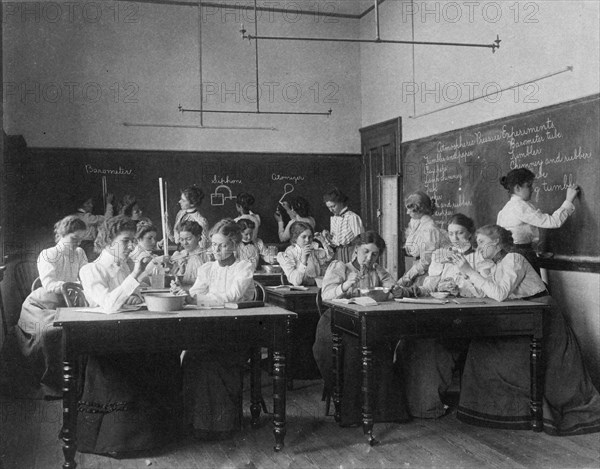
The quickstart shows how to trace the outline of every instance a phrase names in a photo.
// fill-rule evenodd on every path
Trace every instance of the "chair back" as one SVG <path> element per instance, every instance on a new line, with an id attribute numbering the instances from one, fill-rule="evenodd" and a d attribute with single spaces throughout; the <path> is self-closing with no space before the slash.
<path id="1" fill-rule="evenodd" d="M 31 292 L 32 292 L 39 288 L 43 286 L 41 281 L 40 277 L 36 277 L 32 283 L 31 288 Z"/>
<path id="2" fill-rule="evenodd" d="M 15 276 L 17 291 L 20 298 L 20 303 L 24 302 L 27 297 L 31 292 L 32 287 L 35 280 L 38 275 L 37 265 L 36 261 L 28 260 L 18 262 L 15 266 Z"/>
<path id="3" fill-rule="evenodd" d="M 285 273 L 283 271 L 280 276 L 280 284 L 283 285 L 291 285 L 291 283 L 288 279 Z"/>
<path id="4" fill-rule="evenodd" d="M 322 303 L 322 290 L 320 287 L 317 292 L 316 299 L 316 306 L 320 316 L 325 312 L 324 307 Z"/>
<path id="5" fill-rule="evenodd" d="M 61 287 L 62 294 L 66 305 L 69 307 L 84 307 L 89 305 L 83 291 L 83 288 L 80 284 L 71 282 L 65 282 Z"/>
<path id="6" fill-rule="evenodd" d="M 256 281 L 252 281 L 254 282 L 254 295 L 253 300 L 256 301 L 262 301 L 264 302 L 266 298 L 266 292 L 264 286 L 260 283 Z"/>

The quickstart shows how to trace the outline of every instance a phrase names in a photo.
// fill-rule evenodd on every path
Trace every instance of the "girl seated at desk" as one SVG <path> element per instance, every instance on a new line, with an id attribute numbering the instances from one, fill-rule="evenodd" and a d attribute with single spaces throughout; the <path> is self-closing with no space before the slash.
<path id="1" fill-rule="evenodd" d="M 77 439 L 79 451 L 117 456 L 131 451 L 152 450 L 172 439 L 177 428 L 179 385 L 179 353 L 150 353 L 93 355 L 88 358 L 85 374 L 84 390 L 78 405 Z M 140 304 L 142 300 L 137 294 L 140 280 L 151 257 L 145 257 L 137 261 L 132 272 L 127 265 L 128 256 L 133 251 L 136 223 L 127 217 L 121 215 L 108 219 L 101 227 L 95 245 L 102 250 L 97 260 L 81 268 L 80 276 L 85 295 L 91 306 L 99 306 L 107 313 L 118 311 L 122 306 Z"/>
<path id="2" fill-rule="evenodd" d="M 385 287 L 392 288 L 396 280 L 376 261 L 386 248 L 384 240 L 375 231 L 366 231 L 360 235 L 356 243 L 352 260 L 345 264 L 335 259 L 329 266 L 323 279 L 322 290 L 322 299 L 328 300 L 361 296 L 360 288 Z M 377 390 L 374 396 L 374 417 L 377 422 L 403 421 L 409 418 L 400 381 L 393 368 L 393 344 L 378 344 L 373 351 L 373 374 L 378 377 Z M 353 425 L 361 422 L 361 375 L 360 371 L 361 353 L 358 339 L 344 335 L 343 396 L 341 407 L 341 425 Z M 321 317 L 317 326 L 316 339 L 313 348 L 313 353 L 327 390 L 330 394 L 333 389 L 331 312 L 329 308 Z"/>
<path id="3" fill-rule="evenodd" d="M 253 221 L 255 226 L 254 225 L 252 236 L 252 240 L 255 241 L 258 239 L 258 232 L 261 222 L 261 218 L 258 214 L 253 212 L 251 208 L 255 201 L 254 196 L 248 193 L 244 192 L 236 195 L 236 208 L 238 216 L 233 220 L 237 222 L 243 219 L 249 219 Z"/>
<path id="4" fill-rule="evenodd" d="M 62 370 L 61 329 L 53 326 L 57 307 L 65 305 L 61 291 L 62 285 L 66 282 L 78 282 L 79 269 L 88 263 L 86 255 L 79 245 L 87 230 L 86 224 L 78 216 L 72 215 L 64 218 L 54 225 L 56 245 L 41 252 L 37 260 L 37 265 L 41 286 L 28 295 L 22 306 L 20 317 L 15 331 L 22 354 L 36 362 L 43 362 L 40 383 L 46 399 L 60 398 L 62 394 Z"/>
<path id="5" fill-rule="evenodd" d="M 495 262 L 488 277 L 483 275 L 471 266 L 463 255 L 454 253 L 450 255 L 454 264 L 482 294 L 497 301 L 524 299 L 553 305 L 546 317 L 546 329 L 543 346 L 543 357 L 546 367 L 543 410 L 544 430 L 548 433 L 556 435 L 572 435 L 600 431 L 600 397 L 585 368 L 576 338 L 562 314 L 548 293 L 542 280 L 522 255 L 511 251 L 513 247 L 513 238 L 509 231 L 497 225 L 488 225 L 477 229 L 478 249 L 484 258 Z M 460 420 L 477 425 L 513 429 L 530 429 L 530 371 L 529 354 L 530 340 L 526 338 L 487 338 L 471 340 L 462 379 L 460 401 L 457 416 Z"/>
<path id="6" fill-rule="evenodd" d="M 247 348 L 240 344 L 237 348 L 223 347 L 219 349 L 213 348 L 209 351 L 186 351 L 183 359 L 184 391 L 184 411 L 185 423 L 192 428 L 194 436 L 200 439 L 213 440 L 230 438 L 234 431 L 241 429 L 242 375 L 244 366 L 249 356 Z M 236 258 L 237 246 L 241 240 L 241 230 L 239 225 L 230 219 L 220 220 L 212 229 L 210 238 L 215 261 L 204 264 L 199 269 L 196 281 L 189 292 L 191 301 L 199 305 L 212 306 L 221 306 L 226 302 L 248 301 L 252 299 L 254 294 L 253 281 L 253 265 L 247 261 L 241 261 Z M 172 292 L 179 294 L 186 293 L 179 287 L 173 284 Z"/>
<path id="7" fill-rule="evenodd" d="M 459 341 L 443 341 L 433 338 L 423 339 L 401 340 L 397 348 L 398 362 L 402 364 L 405 387 L 410 414 L 414 417 L 425 418 L 435 418 L 445 415 L 448 407 L 441 400 L 450 387 L 456 362 L 465 352 L 466 345 Z M 450 219 L 448 225 L 448 235 L 452 245 L 433 251 L 428 271 L 428 276 L 424 278 L 422 287 L 406 287 L 396 286 L 393 292 L 395 297 L 426 296 L 435 291 L 442 291 L 464 297 L 476 297 L 482 295 L 451 261 L 450 254 L 454 252 L 461 253 L 469 263 L 482 271 L 490 269 L 494 262 L 485 259 L 474 247 L 475 227 L 473 220 L 462 214 L 455 214 Z"/>
<path id="8" fill-rule="evenodd" d="M 204 263 L 209 254 L 204 252 L 200 245 L 203 233 L 203 229 L 196 221 L 188 220 L 180 224 L 179 241 L 183 249 L 175 253 L 171 257 L 171 275 L 182 276 L 181 283 L 184 288 L 188 289 L 193 285 L 197 278 L 198 270 Z"/>
<path id="9" fill-rule="evenodd" d="M 296 221 L 290 226 L 291 244 L 283 253 L 278 253 L 277 259 L 290 283 L 297 286 L 302 285 L 316 285 L 315 277 L 321 277 L 330 261 L 333 253 L 330 247 L 327 249 L 319 248 L 317 244 L 313 242 L 314 233 L 313 228 L 310 224 Z M 322 239 L 320 232 L 317 237 Z"/>

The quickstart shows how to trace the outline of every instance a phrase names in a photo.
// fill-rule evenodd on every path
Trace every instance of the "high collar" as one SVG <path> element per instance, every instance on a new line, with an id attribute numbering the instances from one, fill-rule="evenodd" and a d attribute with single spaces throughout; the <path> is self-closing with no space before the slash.
<path id="1" fill-rule="evenodd" d="M 350 208 L 346 207 L 342 209 L 338 215 L 333 215 L 334 217 L 338 217 L 343 218 L 343 216 L 350 210 L 348 209 Z"/>
<path id="2" fill-rule="evenodd" d="M 222 261 L 221 260 L 217 261 L 220 267 L 225 267 L 233 265 L 236 261 L 236 258 L 233 254 L 226 259 Z"/>

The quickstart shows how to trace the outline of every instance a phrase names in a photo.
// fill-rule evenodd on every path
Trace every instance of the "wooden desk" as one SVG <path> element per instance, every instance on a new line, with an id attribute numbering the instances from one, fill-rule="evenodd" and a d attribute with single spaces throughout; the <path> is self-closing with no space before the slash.
<path id="1" fill-rule="evenodd" d="M 332 327 L 335 383 L 333 396 L 336 420 L 339 421 L 341 397 L 343 392 L 341 375 L 343 359 L 342 335 L 347 334 L 356 337 L 360 340 L 362 363 L 362 412 L 364 433 L 368 436 L 370 445 L 378 443 L 373 434 L 373 417 L 371 401 L 371 386 L 375 385 L 372 374 L 372 349 L 375 342 L 398 339 L 402 337 L 448 337 L 531 336 L 530 360 L 531 366 L 531 390 L 532 430 L 541 431 L 543 426 L 542 413 L 542 405 L 544 370 L 541 363 L 543 331 L 543 314 L 548 305 L 523 300 L 500 302 L 485 298 L 485 304 L 456 304 L 450 303 L 443 305 L 402 303 L 391 301 L 381 303 L 377 306 L 368 307 L 324 301 L 324 304 L 332 309 Z"/>
<path id="2" fill-rule="evenodd" d="M 276 286 L 281 284 L 281 279 L 282 273 L 267 273 L 259 269 L 253 275 L 253 279 L 258 282 L 265 286 Z"/>
<path id="3" fill-rule="evenodd" d="M 251 405 L 252 425 L 256 427 L 259 419 L 262 399 L 260 381 L 260 346 L 267 346 L 273 348 L 273 387 L 275 452 L 283 448 L 286 429 L 286 352 L 289 333 L 295 314 L 276 307 L 263 307 L 241 310 L 189 310 L 167 313 L 142 311 L 126 313 L 106 314 L 89 312 L 89 308 L 59 308 L 54 325 L 63 328 L 64 366 L 63 427 L 62 431 L 63 451 L 65 458 L 64 469 L 75 468 L 77 409 L 77 369 L 77 356 L 83 354 L 93 354 L 135 352 L 148 349 L 156 350 L 174 350 L 208 348 L 211 344 L 246 343 L 252 352 Z"/>
<path id="4" fill-rule="evenodd" d="M 294 379 L 317 379 L 321 376 L 313 356 L 312 347 L 314 343 L 317 324 L 320 317 L 316 302 L 319 287 L 312 286 L 305 290 L 294 290 L 285 287 L 279 288 L 266 287 L 266 302 L 293 312 L 298 315 L 297 320 L 292 324 L 292 328 L 289 345 L 289 364 L 287 377 L 290 381 Z"/>

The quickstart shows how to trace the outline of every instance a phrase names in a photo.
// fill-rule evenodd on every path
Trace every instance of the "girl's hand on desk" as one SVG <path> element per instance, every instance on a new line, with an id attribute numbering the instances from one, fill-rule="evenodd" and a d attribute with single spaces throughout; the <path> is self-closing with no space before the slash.
<path id="1" fill-rule="evenodd" d="M 130 295 L 125 302 L 126 305 L 135 305 L 140 304 L 144 301 L 139 296 L 135 295 Z"/>
<path id="2" fill-rule="evenodd" d="M 172 280 L 170 284 L 170 293 L 174 295 L 183 296 L 187 296 L 188 292 L 182 287 L 180 283 L 174 280 Z"/>

